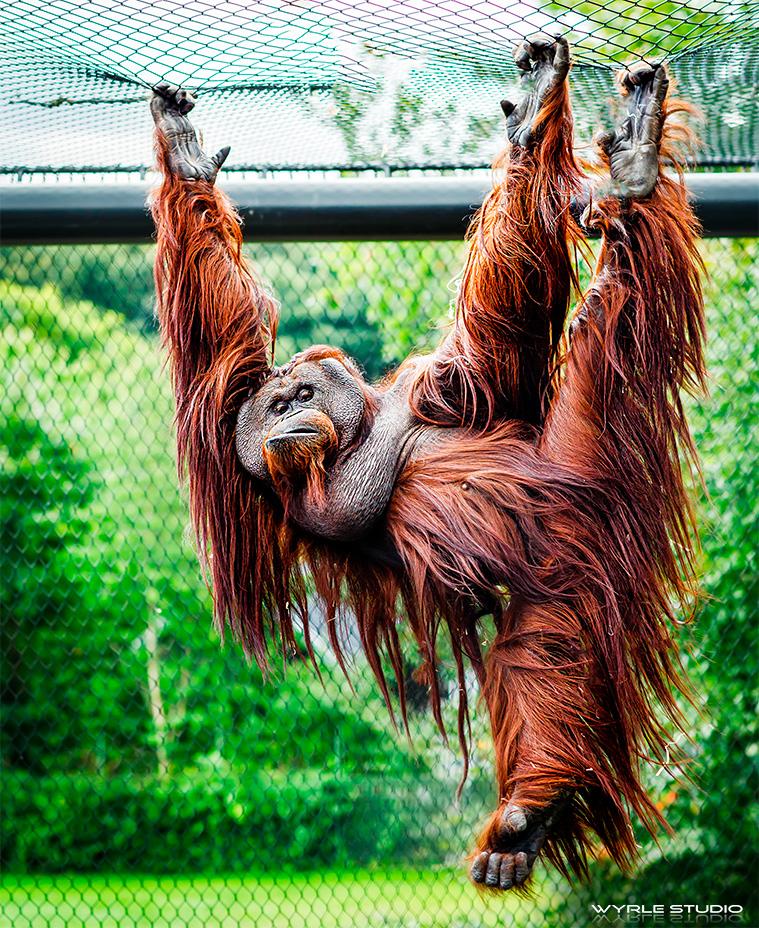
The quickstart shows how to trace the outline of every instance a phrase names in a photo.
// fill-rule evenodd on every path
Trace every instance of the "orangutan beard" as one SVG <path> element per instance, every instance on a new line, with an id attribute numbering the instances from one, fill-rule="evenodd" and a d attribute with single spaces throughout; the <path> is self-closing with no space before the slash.
<path id="1" fill-rule="evenodd" d="M 273 450 L 264 440 L 263 455 L 274 487 L 283 504 L 286 516 L 290 509 L 293 499 L 298 494 L 306 504 L 318 505 L 324 503 L 327 475 L 326 463 L 338 448 L 338 439 L 332 422 L 325 416 L 319 416 L 318 431 L 307 438 L 300 437 L 278 443 L 277 449 Z"/>

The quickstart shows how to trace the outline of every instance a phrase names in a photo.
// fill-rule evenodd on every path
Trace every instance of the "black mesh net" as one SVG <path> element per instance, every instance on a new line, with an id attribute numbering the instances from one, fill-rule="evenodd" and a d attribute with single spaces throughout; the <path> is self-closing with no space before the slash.
<path id="1" fill-rule="evenodd" d="M 639 57 L 669 61 L 682 95 L 699 106 L 705 116 L 699 160 L 706 164 L 750 164 L 758 157 L 756 88 L 759 83 L 759 3 L 755 0 L 604 0 L 462 2 L 458 0 L 325 0 L 321 2 L 239 2 L 235 0 L 122 0 L 11 0 L 0 9 L 0 124 L 3 136 L 0 170 L 140 170 L 151 163 L 151 126 L 145 99 L 151 85 L 166 79 L 202 94 L 202 124 L 209 147 L 232 144 L 228 169 L 257 170 L 471 167 L 488 164 L 503 128 L 498 102 L 515 77 L 510 50 L 516 41 L 538 30 L 566 33 L 573 44 L 575 67 L 572 78 L 579 139 L 609 120 L 613 68 Z"/>

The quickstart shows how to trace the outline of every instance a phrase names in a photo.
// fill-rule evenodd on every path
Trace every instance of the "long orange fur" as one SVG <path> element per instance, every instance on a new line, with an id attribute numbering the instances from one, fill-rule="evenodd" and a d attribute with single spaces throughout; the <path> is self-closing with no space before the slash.
<path id="1" fill-rule="evenodd" d="M 467 757 L 466 660 L 476 669 L 492 720 L 499 803 L 477 846 L 494 847 L 499 814 L 509 799 L 537 809 L 570 795 L 544 851 L 564 872 L 584 873 L 594 831 L 617 862 L 625 866 L 636 854 L 628 810 L 632 809 L 652 831 L 662 818 L 640 784 L 640 756 L 665 760 L 668 737 L 655 706 L 679 722 L 673 689 L 684 688 L 670 630 L 677 602 L 688 612 L 692 601 L 694 529 L 679 458 L 693 454 L 679 390 L 703 383 L 703 323 L 696 226 L 681 184 L 661 174 L 652 197 L 626 207 L 613 198 L 597 203 L 591 218 L 604 237 L 595 280 L 583 303 L 587 322 L 576 330 L 568 351 L 562 339 L 574 276 L 571 251 L 582 237 L 569 216 L 569 201 L 582 179 L 571 149 L 571 115 L 563 87 L 540 112 L 545 137 L 535 152 L 511 153 L 505 174 L 474 219 L 454 330 L 430 364 L 421 365 L 410 399 L 421 421 L 467 429 L 465 435 L 406 467 L 398 479 L 383 525 L 397 556 L 373 561 L 347 547 L 306 536 L 288 521 L 279 498 L 245 474 L 234 450 L 234 422 L 240 404 L 269 374 L 277 307 L 241 262 L 239 222 L 226 198 L 210 184 L 173 179 L 160 134 L 157 154 L 166 179 L 152 206 L 158 230 L 157 284 L 159 315 L 174 374 L 180 465 L 188 469 L 192 517 L 213 583 L 216 617 L 264 667 L 274 639 L 286 650 L 296 648 L 296 617 L 315 663 L 308 622 L 308 580 L 325 611 L 330 641 L 344 670 L 342 625 L 353 614 L 365 652 L 389 707 L 388 668 L 396 678 L 405 721 L 404 673 L 397 622 L 404 617 L 417 639 L 435 718 L 443 729 L 437 655 L 442 628 L 450 639 L 460 682 L 458 736 Z M 488 612 L 496 619 L 497 639 L 483 656 L 479 621 Z"/>

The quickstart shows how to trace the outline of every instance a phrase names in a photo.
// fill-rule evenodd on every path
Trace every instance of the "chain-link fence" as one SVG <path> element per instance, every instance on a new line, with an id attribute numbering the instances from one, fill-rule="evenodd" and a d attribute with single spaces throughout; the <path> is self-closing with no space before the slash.
<path id="1" fill-rule="evenodd" d="M 554 872 L 539 868 L 533 897 L 482 897 L 468 884 L 462 860 L 478 823 L 494 803 L 492 757 L 484 711 L 475 716 L 472 771 L 459 804 L 455 803 L 462 759 L 436 733 L 407 648 L 412 742 L 394 732 L 357 647 L 354 693 L 343 680 L 320 633 L 314 642 L 324 667 L 323 684 L 299 661 L 281 665 L 273 681 L 263 681 L 231 643 L 222 649 L 210 625 L 210 604 L 187 533 L 187 511 L 175 474 L 170 389 L 153 325 L 150 245 L 0 248 L 0 417 L 2 577 L 2 804 L 0 926 L 358 926 L 461 928 L 592 924 L 595 904 L 749 904 L 755 870 L 753 819 L 755 746 L 753 626 L 758 595 L 753 551 L 759 494 L 752 448 L 757 415 L 756 240 L 711 240 L 702 246 L 708 269 L 711 397 L 690 404 L 708 495 L 700 494 L 705 601 L 686 659 L 704 715 L 692 708 L 691 782 L 648 770 L 649 787 L 675 830 L 659 847 L 641 836 L 641 865 L 631 878 L 621 877 L 603 859 L 593 868 L 590 887 L 571 887 Z M 341 345 L 375 378 L 414 347 L 431 342 L 446 317 L 463 248 L 458 242 L 288 244 L 255 246 L 254 260 L 283 302 L 281 357 L 315 341 Z M 455 672 L 450 666 L 445 712 L 455 715 Z"/>

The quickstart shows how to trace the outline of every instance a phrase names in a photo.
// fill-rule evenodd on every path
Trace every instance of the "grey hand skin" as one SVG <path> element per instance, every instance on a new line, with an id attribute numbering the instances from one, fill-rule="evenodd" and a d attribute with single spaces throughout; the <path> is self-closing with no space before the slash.
<path id="1" fill-rule="evenodd" d="M 515 49 L 515 62 L 520 72 L 520 87 L 522 94 L 516 104 L 505 99 L 500 103 L 506 118 L 507 137 L 513 146 L 528 147 L 535 139 L 535 119 L 549 92 L 563 83 L 568 73 L 570 65 L 570 55 L 568 41 L 560 36 L 552 37 L 537 33 Z"/>
<path id="2" fill-rule="evenodd" d="M 155 124 L 170 143 L 170 160 L 172 171 L 178 176 L 187 181 L 203 180 L 213 183 L 230 150 L 229 146 L 224 147 L 213 157 L 206 156 L 199 144 L 195 130 L 187 117 L 195 105 L 196 99 L 188 90 L 165 83 L 154 86 L 150 105 Z"/>
<path id="3" fill-rule="evenodd" d="M 669 84 L 664 66 L 640 62 L 622 73 L 620 84 L 626 93 L 627 113 L 619 128 L 598 137 L 597 142 L 610 159 L 611 187 L 610 194 L 622 198 L 644 198 L 651 195 L 659 173 L 659 144 L 661 140 L 664 122 L 664 106 Z"/>
<path id="4" fill-rule="evenodd" d="M 609 158 L 610 178 L 602 182 L 588 183 L 582 193 L 571 201 L 570 210 L 577 223 L 585 225 L 586 211 L 592 203 L 608 196 L 616 197 L 623 201 L 644 199 L 652 194 L 659 172 L 659 149 L 664 123 L 664 102 L 668 93 L 669 82 L 663 65 L 639 62 L 619 74 L 619 83 L 625 94 L 626 113 L 618 129 L 600 134 L 594 140 Z"/>

